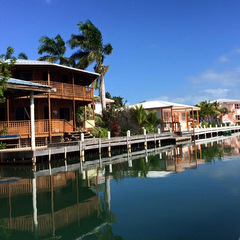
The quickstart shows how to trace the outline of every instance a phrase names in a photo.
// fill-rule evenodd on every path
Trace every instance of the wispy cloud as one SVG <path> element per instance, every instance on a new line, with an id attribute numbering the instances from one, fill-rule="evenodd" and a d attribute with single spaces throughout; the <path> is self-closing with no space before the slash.
<path id="1" fill-rule="evenodd" d="M 221 97 L 225 97 L 229 91 L 229 89 L 226 89 L 219 88 L 215 89 L 205 89 L 201 91 L 204 93 L 215 95 L 221 95 Z"/>
<path id="2" fill-rule="evenodd" d="M 214 84 L 218 84 L 218 86 L 231 86 L 231 87 L 239 85 L 240 81 L 240 67 L 238 67 L 233 70 L 229 71 L 218 72 L 214 70 L 210 70 L 206 71 L 195 77 L 189 77 L 193 84 L 205 83 Z"/>
<path id="3" fill-rule="evenodd" d="M 225 55 L 221 55 L 223 56 L 219 57 L 218 61 L 222 63 L 230 61 L 229 60 L 229 58 Z"/>

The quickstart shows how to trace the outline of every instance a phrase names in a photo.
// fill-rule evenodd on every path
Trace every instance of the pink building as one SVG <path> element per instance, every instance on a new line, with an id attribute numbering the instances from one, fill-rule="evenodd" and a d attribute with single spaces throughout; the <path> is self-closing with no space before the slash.
<path id="1" fill-rule="evenodd" d="M 229 110 L 229 113 L 222 116 L 222 122 L 225 123 L 233 123 L 240 122 L 240 100 L 230 99 L 218 99 L 216 100 L 222 108 L 223 106 Z"/>

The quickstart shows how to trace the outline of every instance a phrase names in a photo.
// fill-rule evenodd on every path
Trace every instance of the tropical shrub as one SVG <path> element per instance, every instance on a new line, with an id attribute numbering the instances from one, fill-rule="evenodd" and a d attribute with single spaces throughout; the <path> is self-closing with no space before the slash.
<path id="1" fill-rule="evenodd" d="M 111 133 L 111 134 L 113 137 L 118 136 L 119 136 L 120 130 L 120 125 L 117 123 L 116 123 L 112 126 Z"/>

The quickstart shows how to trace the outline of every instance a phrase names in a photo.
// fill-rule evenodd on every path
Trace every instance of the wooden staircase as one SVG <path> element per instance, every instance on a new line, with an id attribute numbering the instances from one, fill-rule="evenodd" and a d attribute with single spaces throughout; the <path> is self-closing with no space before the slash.
<path id="1" fill-rule="evenodd" d="M 64 140 L 67 141 L 80 141 L 81 139 L 81 135 L 83 132 L 84 136 L 84 139 L 94 138 L 92 134 L 90 132 L 84 131 L 80 131 L 78 132 L 65 132 L 64 135 Z"/>

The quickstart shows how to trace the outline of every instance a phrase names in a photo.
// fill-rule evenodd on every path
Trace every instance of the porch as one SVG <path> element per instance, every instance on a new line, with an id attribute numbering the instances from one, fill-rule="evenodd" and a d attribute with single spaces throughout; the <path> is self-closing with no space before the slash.
<path id="1" fill-rule="evenodd" d="M 6 134 L 9 135 L 14 135 L 16 134 L 21 136 L 21 138 L 30 138 L 31 136 L 31 125 L 30 120 L 22 120 L 20 121 L 10 121 L 0 122 L 0 131 L 6 129 Z M 73 132 L 74 130 L 74 126 L 69 122 L 65 120 L 61 119 L 62 120 L 51 120 L 51 130 L 52 136 L 60 136 L 64 134 L 66 132 Z M 49 125 L 49 120 L 45 120 L 43 119 L 41 120 L 35 120 L 35 136 L 38 137 L 48 137 L 50 132 Z"/>

